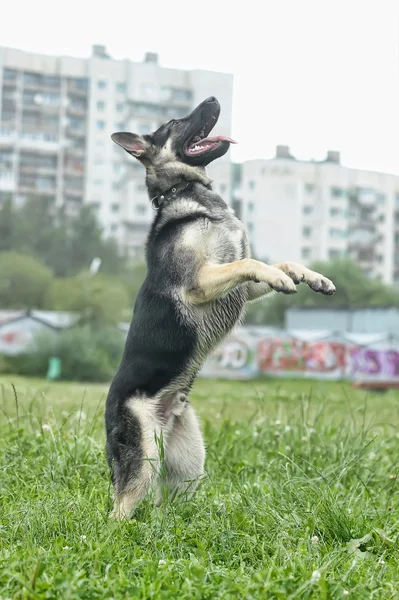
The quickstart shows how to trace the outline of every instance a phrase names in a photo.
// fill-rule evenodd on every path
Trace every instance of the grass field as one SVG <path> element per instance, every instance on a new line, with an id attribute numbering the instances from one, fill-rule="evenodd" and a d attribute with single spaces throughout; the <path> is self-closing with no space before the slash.
<path id="1" fill-rule="evenodd" d="M 108 519 L 111 503 L 111 491 L 104 453 L 103 410 L 107 386 L 56 383 L 5 377 L 0 379 L 0 598 L 40 599 L 145 598 L 166 599 L 351 598 L 399 598 L 399 504 L 398 500 L 399 422 L 399 393 L 371 394 L 354 390 L 348 384 L 301 381 L 255 381 L 246 383 L 197 381 L 191 400 L 201 416 L 207 444 L 207 476 L 192 501 L 166 505 L 157 510 L 149 497 L 129 522 L 116 523 Z"/>

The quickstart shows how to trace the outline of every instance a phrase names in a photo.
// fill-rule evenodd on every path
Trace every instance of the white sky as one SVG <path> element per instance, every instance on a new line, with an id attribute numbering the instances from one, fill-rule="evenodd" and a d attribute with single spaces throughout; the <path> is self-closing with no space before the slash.
<path id="1" fill-rule="evenodd" d="M 159 52 L 161 65 L 179 68 L 199 68 L 231 72 L 235 75 L 233 136 L 240 144 L 233 149 L 234 160 L 273 156 L 276 143 L 287 144 L 299 159 L 323 158 L 327 149 L 340 149 L 343 163 L 353 167 L 399 173 L 399 80 L 398 57 L 399 1 L 395 0 L 248 0 L 235 4 L 232 0 L 156 0 L 97 2 L 85 0 L 63 2 L 39 0 L 13 1 L 8 3 L 0 23 L 0 44 L 38 52 L 88 57 L 93 43 L 104 43 L 112 57 L 141 60 L 146 50 Z"/>

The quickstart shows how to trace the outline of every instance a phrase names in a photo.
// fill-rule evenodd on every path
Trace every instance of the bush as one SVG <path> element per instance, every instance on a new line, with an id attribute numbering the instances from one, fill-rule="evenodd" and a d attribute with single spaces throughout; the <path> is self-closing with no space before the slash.
<path id="1" fill-rule="evenodd" d="M 97 382 L 110 380 L 114 374 L 119 364 L 123 349 L 124 337 L 122 333 L 114 329 L 97 331 L 87 326 L 62 331 L 58 336 L 55 344 L 54 338 L 44 334 L 35 339 L 35 351 L 17 356 L 6 357 L 1 367 L 6 372 L 26 376 L 45 377 L 47 373 L 49 357 L 58 356 L 62 362 L 61 379 L 71 381 L 90 381 Z"/>

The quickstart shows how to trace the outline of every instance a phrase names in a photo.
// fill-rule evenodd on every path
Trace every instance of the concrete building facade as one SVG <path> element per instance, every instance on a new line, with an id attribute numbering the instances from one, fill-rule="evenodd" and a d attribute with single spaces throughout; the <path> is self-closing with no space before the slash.
<path id="1" fill-rule="evenodd" d="M 239 212 L 248 229 L 254 251 L 258 257 L 274 262 L 289 259 L 307 264 L 317 260 L 327 261 L 340 257 L 352 258 L 371 277 L 379 278 L 387 283 L 399 283 L 399 176 L 388 174 L 351 169 L 341 165 L 339 153 L 330 151 L 322 162 L 294 160 L 287 146 L 278 146 L 275 158 L 268 160 L 251 160 L 233 168 L 233 205 Z"/>

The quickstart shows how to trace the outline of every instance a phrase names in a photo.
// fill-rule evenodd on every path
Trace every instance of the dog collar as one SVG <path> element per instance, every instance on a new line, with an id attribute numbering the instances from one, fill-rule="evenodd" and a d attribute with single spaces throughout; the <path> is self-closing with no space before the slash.
<path id="1" fill-rule="evenodd" d="M 175 185 L 170 189 L 163 194 L 155 196 L 151 199 L 151 203 L 153 210 L 157 210 L 166 202 L 176 197 L 178 193 L 186 189 L 191 182 L 184 181 Z"/>

